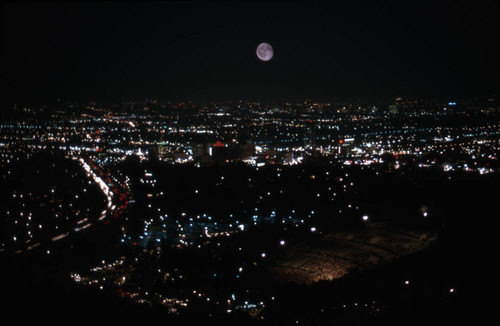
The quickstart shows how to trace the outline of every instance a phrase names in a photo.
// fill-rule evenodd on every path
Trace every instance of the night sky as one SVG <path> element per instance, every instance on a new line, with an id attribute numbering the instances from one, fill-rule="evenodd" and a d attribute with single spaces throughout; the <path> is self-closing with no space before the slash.
<path id="1" fill-rule="evenodd" d="M 402 1 L 284 2 L 95 2 L 11 3 L 2 7 L 2 35 L 1 92 L 3 100 L 16 103 L 44 101 L 59 98 L 69 100 L 112 100 L 158 98 L 228 99 L 377 98 L 443 96 L 488 96 L 500 91 L 500 3 L 493 0 L 479 1 Z M 254 52 L 260 42 L 269 42 L 275 50 L 274 56 L 270 62 L 259 61 Z"/>

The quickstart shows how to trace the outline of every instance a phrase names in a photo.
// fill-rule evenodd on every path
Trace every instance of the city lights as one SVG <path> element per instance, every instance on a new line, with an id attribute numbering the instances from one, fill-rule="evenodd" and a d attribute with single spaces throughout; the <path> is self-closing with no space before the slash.
<path id="1" fill-rule="evenodd" d="M 157 102 L 148 104 L 148 110 L 139 102 L 124 103 L 122 111 L 105 110 L 104 104 L 82 105 L 80 111 L 57 111 L 44 121 L 26 125 L 13 121 L 0 124 L 0 160 L 6 203 L 2 208 L 7 231 L 0 244 L 0 254 L 22 257 L 31 253 L 55 260 L 62 254 L 81 249 L 80 241 L 101 242 L 117 253 L 112 259 L 100 252 L 90 253 L 97 264 L 66 273 L 75 284 L 113 295 L 141 305 L 163 307 L 168 314 L 183 314 L 202 306 L 231 316 L 241 313 L 264 318 L 269 302 L 277 301 L 274 290 L 264 291 L 259 287 L 270 279 L 307 286 L 342 279 L 354 271 L 362 271 L 433 247 L 443 224 L 439 200 L 419 193 L 432 179 L 486 178 L 498 172 L 496 141 L 500 135 L 497 123 L 478 123 L 483 120 L 494 121 L 496 111 L 487 107 L 463 109 L 465 104 L 448 105 L 447 112 L 400 99 L 398 105 L 407 109 L 395 111 L 327 102 L 284 103 L 275 111 L 275 103 L 254 102 L 220 103 L 189 103 L 190 112 L 178 110 L 180 103 Z M 327 309 L 352 310 L 374 316 L 386 308 L 383 303 L 358 301 L 321 308 L 324 316 Z M 418 277 L 404 275 L 396 282 L 385 280 L 396 291 L 419 291 Z M 27 177 L 36 187 L 6 182 L 21 176 Z M 446 120 L 451 109 L 464 126 L 458 127 Z M 454 293 L 457 289 L 443 286 L 440 293 Z M 397 188 L 386 185 L 386 180 L 396 180 Z M 247 109 L 235 111 L 236 104 Z"/>

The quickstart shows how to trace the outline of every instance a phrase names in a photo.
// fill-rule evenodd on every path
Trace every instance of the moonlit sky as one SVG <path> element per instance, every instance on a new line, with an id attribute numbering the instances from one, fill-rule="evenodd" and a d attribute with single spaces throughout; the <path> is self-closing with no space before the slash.
<path id="1" fill-rule="evenodd" d="M 105 99 L 111 100 L 155 98 L 248 99 L 274 99 L 300 97 L 339 98 L 372 98 L 406 96 L 420 96 L 491 95 L 500 89 L 499 71 L 500 7 L 498 1 L 436 1 L 349 1 L 343 4 L 324 1 L 316 2 L 208 2 L 95 2 L 11 3 L 2 7 L 2 30 L 1 93 L 3 100 L 13 102 L 50 100 L 57 97 L 74 100 Z M 256 46 L 264 40 L 273 46 L 275 55 L 270 62 L 261 62 L 255 55 Z"/>

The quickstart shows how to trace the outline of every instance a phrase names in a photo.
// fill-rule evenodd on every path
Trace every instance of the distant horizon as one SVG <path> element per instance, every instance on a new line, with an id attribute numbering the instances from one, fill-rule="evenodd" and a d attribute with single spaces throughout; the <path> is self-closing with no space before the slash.
<path id="1" fill-rule="evenodd" d="M 361 96 L 355 97 L 298 97 L 278 98 L 274 99 L 270 98 L 252 98 L 248 97 L 236 98 L 195 97 L 197 98 L 183 97 L 143 97 L 145 98 L 133 97 L 116 99 L 96 98 L 91 98 L 83 99 L 59 97 L 41 100 L 28 100 L 3 102 L 4 106 L 23 105 L 37 105 L 42 106 L 57 103 L 73 103 L 84 104 L 94 102 L 101 104 L 145 103 L 154 101 L 163 103 L 168 102 L 182 102 L 205 103 L 215 102 L 216 103 L 245 102 L 259 102 L 267 104 L 272 103 L 290 103 L 308 101 L 314 101 L 323 103 L 336 102 L 350 103 L 365 102 L 375 103 L 380 102 L 394 102 L 399 100 L 406 101 L 451 101 L 482 100 L 496 99 L 498 95 L 493 93 L 492 94 L 470 95 L 456 95 L 416 96 L 393 96 L 365 97 Z"/>

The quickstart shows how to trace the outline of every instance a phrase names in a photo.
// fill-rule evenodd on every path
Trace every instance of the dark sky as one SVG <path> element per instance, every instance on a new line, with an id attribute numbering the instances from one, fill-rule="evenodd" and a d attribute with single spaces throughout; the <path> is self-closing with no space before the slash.
<path id="1" fill-rule="evenodd" d="M 42 3 L 38 2 L 10 3 L 2 8 L 2 47 L 1 76 L 2 98 L 13 102 L 40 101 L 59 97 L 67 100 L 170 98 L 236 99 L 329 98 L 378 98 L 404 96 L 431 96 L 492 95 L 500 90 L 500 3 L 493 1 L 407 1 L 255 2 L 62 2 Z M 255 55 L 257 44 L 266 41 L 274 47 L 275 55 L 270 62 L 260 62 Z"/>

